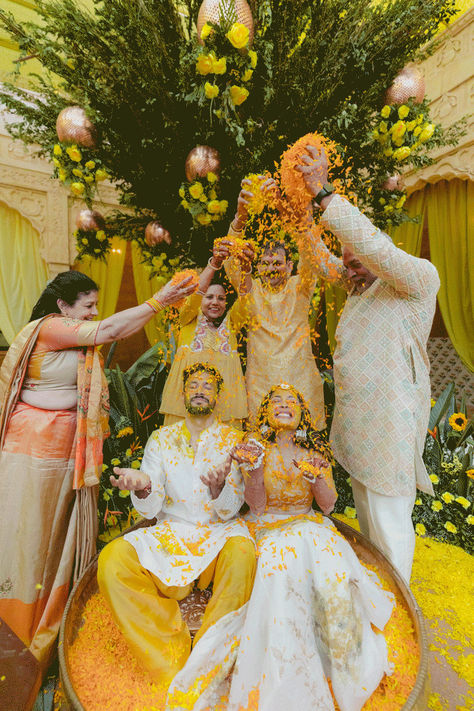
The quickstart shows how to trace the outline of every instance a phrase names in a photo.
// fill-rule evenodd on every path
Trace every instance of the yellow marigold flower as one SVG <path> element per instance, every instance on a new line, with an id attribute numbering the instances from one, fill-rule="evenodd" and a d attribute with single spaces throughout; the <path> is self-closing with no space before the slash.
<path id="1" fill-rule="evenodd" d="M 213 183 L 217 181 L 218 177 L 214 172 L 210 171 L 207 174 L 207 180 L 211 183 Z"/>
<path id="2" fill-rule="evenodd" d="M 77 168 L 76 168 L 72 170 L 72 172 L 73 174 L 78 177 L 82 177 L 83 175 L 83 171 Z"/>
<path id="3" fill-rule="evenodd" d="M 462 496 L 458 496 L 460 497 L 456 497 L 455 501 L 463 506 L 463 508 L 467 509 L 469 508 L 471 504 L 469 500 Z"/>
<path id="4" fill-rule="evenodd" d="M 77 147 L 77 146 L 74 145 L 67 148 L 66 147 L 66 151 L 70 158 L 75 162 L 80 162 L 82 158 L 82 155 L 80 151 Z"/>
<path id="5" fill-rule="evenodd" d="M 91 160 L 90 160 L 85 163 L 85 167 L 90 170 L 92 170 L 94 169 L 96 164 L 95 161 Z"/>
<path id="6" fill-rule="evenodd" d="M 53 150 L 53 152 L 55 156 L 59 156 L 62 155 L 63 152 L 61 147 L 59 144 L 55 144 Z"/>
<path id="7" fill-rule="evenodd" d="M 212 72 L 215 59 L 212 54 L 200 54 L 197 59 L 196 64 L 196 71 L 202 75 L 206 75 Z"/>
<path id="8" fill-rule="evenodd" d="M 220 203 L 220 211 L 221 213 L 225 213 L 227 211 L 228 205 L 228 201 L 226 200 L 221 200 Z"/>
<path id="9" fill-rule="evenodd" d="M 344 510 L 344 514 L 347 518 L 354 519 L 356 518 L 356 509 L 351 507 L 347 507 L 347 505 Z"/>
<path id="10" fill-rule="evenodd" d="M 230 96 L 232 101 L 235 105 L 239 105 L 243 103 L 247 98 L 249 94 L 248 90 L 242 87 L 236 85 L 230 86 Z"/>
<path id="11" fill-rule="evenodd" d="M 253 69 L 256 67 L 257 63 L 257 58 L 258 60 L 257 53 L 253 50 L 249 50 L 248 52 L 248 56 L 250 59 L 251 68 Z"/>
<path id="12" fill-rule="evenodd" d="M 405 119 L 408 115 L 410 110 L 408 106 L 407 106 L 403 104 L 398 108 L 398 115 L 401 120 Z"/>
<path id="13" fill-rule="evenodd" d="M 229 41 L 235 48 L 239 49 L 243 48 L 248 44 L 249 36 L 249 31 L 247 27 L 241 23 L 235 21 L 230 29 L 226 34 L 226 36 Z"/>
<path id="14" fill-rule="evenodd" d="M 212 214 L 216 214 L 220 212 L 220 202 L 217 200 L 212 200 L 208 203 L 207 208 L 208 212 Z"/>
<path id="15" fill-rule="evenodd" d="M 182 186 L 179 190 L 179 196 L 182 198 L 186 197 L 185 196 L 185 190 Z"/>
<path id="16" fill-rule="evenodd" d="M 470 525 L 474 525 L 474 516 L 472 515 L 470 515 L 466 517 L 466 522 Z"/>
<path id="17" fill-rule="evenodd" d="M 418 535 L 423 536 L 426 534 L 426 529 L 423 523 L 417 523 L 415 527 L 415 530 Z"/>
<path id="18" fill-rule="evenodd" d="M 388 127 L 387 122 L 385 121 L 381 121 L 378 128 L 380 133 L 387 133 Z"/>
<path id="19" fill-rule="evenodd" d="M 83 195 L 85 191 L 85 187 L 83 183 L 77 182 L 73 182 L 70 187 L 71 187 L 71 191 L 74 195 L 79 196 L 79 197 Z"/>
<path id="20" fill-rule="evenodd" d="M 192 185 L 190 186 L 189 191 L 190 195 L 195 199 L 199 199 L 203 192 L 203 187 L 201 183 L 197 181 Z"/>
<path id="21" fill-rule="evenodd" d="M 102 169 L 98 169 L 95 174 L 96 181 L 100 182 L 105 180 L 109 177 L 106 171 Z"/>
<path id="22" fill-rule="evenodd" d="M 385 105 L 382 109 L 380 113 L 383 118 L 387 118 L 389 117 L 391 112 L 391 108 L 389 105 Z"/>
<path id="23" fill-rule="evenodd" d="M 211 99 L 216 98 L 219 93 L 219 87 L 216 85 L 210 84 L 210 83 L 206 81 L 204 86 L 205 94 L 206 98 Z"/>
<path id="24" fill-rule="evenodd" d="M 435 129 L 435 125 L 432 123 L 428 123 L 430 124 L 425 124 L 421 132 L 419 139 L 422 142 L 426 142 L 431 138 L 433 134 Z"/>
<path id="25" fill-rule="evenodd" d="M 242 76 L 242 81 L 246 82 L 250 80 L 251 79 L 253 74 L 253 70 L 251 69 L 247 69 Z"/>
<path id="26" fill-rule="evenodd" d="M 90 175 L 86 175 L 85 177 L 84 175 L 84 180 L 89 184 L 94 182 L 94 177 Z"/>
<path id="27" fill-rule="evenodd" d="M 412 131 L 415 129 L 416 125 L 416 121 L 414 120 L 411 121 L 406 123 L 406 125 L 407 131 L 411 132 Z"/>
<path id="28" fill-rule="evenodd" d="M 133 460 L 131 464 L 131 468 L 136 469 L 140 469 L 141 463 L 140 461 L 136 459 L 137 460 Z"/>
<path id="29" fill-rule="evenodd" d="M 396 149 L 393 153 L 393 158 L 397 161 L 402 161 L 404 160 L 410 155 L 411 151 L 409 147 L 407 146 L 403 146 L 401 147 Z"/>
<path id="30" fill-rule="evenodd" d="M 474 469 L 468 469 L 470 470 L 466 470 L 466 475 L 470 478 L 474 480 Z"/>
<path id="31" fill-rule="evenodd" d="M 111 465 L 115 466 L 119 466 L 120 464 L 120 460 L 118 458 L 115 458 L 111 459 Z"/>
<path id="32" fill-rule="evenodd" d="M 462 413 L 453 413 L 449 419 L 449 424 L 454 430 L 459 431 L 463 431 L 468 423 L 466 416 Z"/>
<path id="33" fill-rule="evenodd" d="M 452 522 L 448 521 L 444 524 L 444 528 L 449 532 L 454 534 L 457 533 L 457 528 Z"/>
<path id="34" fill-rule="evenodd" d="M 441 496 L 441 497 L 446 504 L 450 504 L 454 499 L 455 498 L 454 495 L 449 492 L 444 492 Z"/>
<path id="35" fill-rule="evenodd" d="M 399 209 L 403 206 L 407 198 L 407 196 L 406 195 L 402 195 L 398 200 L 395 205 L 396 208 Z"/>
<path id="36" fill-rule="evenodd" d="M 124 498 L 128 497 L 130 494 L 129 490 L 119 490 L 119 497 Z"/>
<path id="37" fill-rule="evenodd" d="M 189 208 L 189 204 L 187 200 L 182 200 L 181 202 L 181 206 L 185 209 L 187 209 Z"/>
<path id="38" fill-rule="evenodd" d="M 202 213 L 197 216 L 196 219 L 197 220 L 199 224 L 206 226 L 210 224 L 211 220 L 211 216 L 210 215 L 206 213 Z"/>
<path id="39" fill-rule="evenodd" d="M 225 73 L 227 69 L 226 63 L 226 59 L 227 58 L 223 57 L 220 59 L 214 59 L 212 68 L 212 72 L 216 74 L 223 74 Z"/>
<path id="40" fill-rule="evenodd" d="M 433 474 L 430 474 L 430 479 L 434 484 L 438 484 L 439 483 L 439 479 L 437 475 Z"/>
<path id="41" fill-rule="evenodd" d="M 422 500 L 419 498 L 418 497 L 415 501 L 415 505 L 422 505 Z"/>
<path id="42" fill-rule="evenodd" d="M 439 511 L 443 509 L 443 506 L 441 502 L 437 500 L 436 500 L 432 502 L 431 507 L 433 511 Z"/>
<path id="43" fill-rule="evenodd" d="M 207 39 L 208 38 L 210 34 L 214 32 L 214 30 L 210 24 L 206 22 L 203 26 L 201 30 L 201 33 L 200 37 L 203 41 Z"/>

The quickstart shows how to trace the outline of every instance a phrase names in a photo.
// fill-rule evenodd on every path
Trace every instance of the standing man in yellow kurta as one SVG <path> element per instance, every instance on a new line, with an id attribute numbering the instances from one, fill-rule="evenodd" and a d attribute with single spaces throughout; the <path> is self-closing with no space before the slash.
<path id="1" fill-rule="evenodd" d="M 264 246 L 257 264 L 257 279 L 251 277 L 251 268 L 242 281 L 240 271 L 232 258 L 227 260 L 224 265 L 228 276 L 237 291 L 247 293 L 248 334 L 247 351 L 246 381 L 249 416 L 254 418 L 265 395 L 275 384 L 284 381 L 291 385 L 302 394 L 309 407 L 315 428 L 320 430 L 325 428 L 323 383 L 313 356 L 308 319 L 308 311 L 318 276 L 314 275 L 310 248 L 300 247 L 297 275 L 292 275 L 293 265 L 285 244 L 279 241 L 269 241 Z M 240 236 L 245 227 L 248 215 L 247 207 L 252 194 L 243 187 L 238 199 L 237 212 L 229 230 L 229 236 Z M 263 184 L 263 189 L 275 189 L 272 179 Z"/>
<path id="2" fill-rule="evenodd" d="M 207 606 L 195 643 L 208 628 L 224 615 L 241 607 L 250 597 L 256 565 L 255 547 L 245 523 L 235 517 L 245 499 L 242 475 L 236 461 L 230 462 L 230 452 L 241 439 L 241 433 L 216 421 L 214 411 L 223 377 L 208 363 L 195 363 L 183 371 L 186 416 L 184 420 L 155 431 L 148 440 L 140 470 L 114 468 L 117 479 L 111 477 L 111 484 L 131 491 L 134 507 L 147 519 L 158 517 L 157 524 L 130 533 L 109 543 L 99 556 L 98 575 L 99 586 L 111 609 L 115 620 L 132 650 L 153 679 L 166 688 L 190 655 L 191 641 L 189 630 L 181 616 L 178 602 L 190 593 L 196 580 L 202 590 L 213 580 L 213 594 Z"/>

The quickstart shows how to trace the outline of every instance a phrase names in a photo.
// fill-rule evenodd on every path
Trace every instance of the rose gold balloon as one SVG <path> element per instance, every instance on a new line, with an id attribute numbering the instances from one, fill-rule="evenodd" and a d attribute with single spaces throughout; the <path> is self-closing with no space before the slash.
<path id="1" fill-rule="evenodd" d="M 165 241 L 169 246 L 172 240 L 169 232 L 157 221 L 152 221 L 147 224 L 145 231 L 145 239 L 146 243 L 150 246 L 155 246 Z"/>
<path id="2" fill-rule="evenodd" d="M 200 44 L 204 44 L 201 38 L 201 32 L 202 28 L 207 21 L 218 24 L 221 16 L 221 7 L 224 11 L 224 16 L 228 10 L 235 9 L 238 22 L 246 26 L 249 31 L 249 37 L 248 48 L 252 44 L 254 33 L 254 24 L 251 10 L 246 0 L 203 0 L 199 10 L 197 21 L 197 30 L 198 40 Z"/>
<path id="3" fill-rule="evenodd" d="M 420 70 L 415 65 L 407 65 L 395 78 L 386 93 L 385 98 L 385 104 L 401 104 L 413 97 L 416 103 L 421 103 L 425 94 L 425 84 L 423 76 Z"/>
<path id="4" fill-rule="evenodd" d="M 198 145 L 190 151 L 186 159 L 185 168 L 186 177 L 188 181 L 192 181 L 196 177 L 205 177 L 209 171 L 218 175 L 220 171 L 220 157 L 218 151 L 212 147 L 204 145 Z"/>
<path id="5" fill-rule="evenodd" d="M 57 135 L 60 142 L 75 144 L 82 147 L 89 148 L 95 148 L 97 144 L 97 131 L 95 127 L 88 118 L 83 108 L 79 106 L 70 106 L 62 110 L 57 117 L 56 126 Z"/>
<path id="6" fill-rule="evenodd" d="M 103 216 L 98 211 L 86 209 L 82 209 L 78 214 L 76 220 L 77 228 L 86 231 L 101 230 L 105 230 L 105 221 Z"/>
<path id="7" fill-rule="evenodd" d="M 382 189 L 391 191 L 398 190 L 403 190 L 403 182 L 402 178 L 400 174 L 394 174 L 386 179 L 382 186 Z"/>

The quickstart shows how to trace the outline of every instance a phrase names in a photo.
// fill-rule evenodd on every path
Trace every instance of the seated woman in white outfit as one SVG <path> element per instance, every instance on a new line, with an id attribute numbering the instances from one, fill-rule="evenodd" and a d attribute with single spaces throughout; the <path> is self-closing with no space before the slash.
<path id="1" fill-rule="evenodd" d="M 377 583 L 376 578 L 363 567 L 349 544 L 324 515 L 332 510 L 337 497 L 329 465 L 301 395 L 290 386 L 283 384 L 273 388 L 262 402 L 257 419 L 257 437 L 235 447 L 231 456 L 247 466 L 246 499 L 250 507 L 247 523 L 254 531 L 258 546 L 258 566 L 251 599 L 244 608 L 223 618 L 200 639 L 186 665 L 173 682 L 168 696 L 168 709 L 192 708 L 196 711 L 218 707 L 223 694 L 228 698 L 223 708 L 229 711 L 251 708 L 260 711 L 315 711 L 335 711 L 328 680 L 341 711 L 359 711 L 381 681 L 385 673 L 390 673 L 384 636 L 372 628 L 383 630 L 392 612 L 393 600 Z M 324 513 L 312 510 L 313 499 Z"/>

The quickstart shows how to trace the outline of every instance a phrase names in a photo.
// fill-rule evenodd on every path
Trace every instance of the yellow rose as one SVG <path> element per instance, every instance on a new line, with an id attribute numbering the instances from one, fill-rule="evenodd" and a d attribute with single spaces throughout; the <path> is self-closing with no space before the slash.
<path id="1" fill-rule="evenodd" d="M 96 237 L 98 241 L 102 242 L 105 241 L 106 237 L 106 235 L 104 231 L 102 230 L 98 230 L 96 233 Z"/>
<path id="2" fill-rule="evenodd" d="M 189 204 L 187 200 L 182 200 L 181 202 L 181 206 L 185 209 L 187 209 L 189 208 Z"/>
<path id="3" fill-rule="evenodd" d="M 393 149 L 390 147 L 389 147 L 384 150 L 384 155 L 388 157 L 390 157 L 393 153 Z"/>
<path id="4" fill-rule="evenodd" d="M 462 496 L 458 496 L 460 497 L 456 497 L 455 501 L 463 506 L 463 508 L 468 509 L 470 506 L 471 505 L 469 500 Z"/>
<path id="5" fill-rule="evenodd" d="M 206 22 L 202 27 L 200 37 L 203 41 L 207 39 L 212 32 L 215 32 L 210 24 Z"/>
<path id="6" fill-rule="evenodd" d="M 435 484 L 437 484 L 439 483 L 439 479 L 437 475 L 433 474 L 430 474 L 429 476 L 431 481 Z"/>
<path id="7" fill-rule="evenodd" d="M 214 199 L 215 200 L 212 200 L 208 203 L 207 208 L 208 212 L 212 214 L 216 214 L 220 212 L 220 203 L 219 201 Z"/>
<path id="8" fill-rule="evenodd" d="M 396 138 L 400 138 L 405 135 L 406 129 L 406 125 L 404 121 L 398 121 L 392 126 L 391 131 L 393 137 Z"/>
<path id="9" fill-rule="evenodd" d="M 344 514 L 347 518 L 354 519 L 356 518 L 356 509 L 351 507 L 346 506 L 344 510 Z"/>
<path id="10" fill-rule="evenodd" d="M 398 108 L 398 115 L 401 120 L 405 119 L 408 115 L 410 110 L 408 106 L 407 106 L 403 104 Z"/>
<path id="11" fill-rule="evenodd" d="M 414 136 L 418 136 L 421 132 L 421 127 L 417 125 L 413 132 Z"/>
<path id="12" fill-rule="evenodd" d="M 62 155 L 63 152 L 61 147 L 59 144 L 55 144 L 53 150 L 54 155 L 58 156 Z"/>
<path id="13" fill-rule="evenodd" d="M 198 215 L 196 219 L 200 224 L 205 226 L 209 225 L 211 221 L 211 217 L 208 213 L 203 213 Z"/>
<path id="14" fill-rule="evenodd" d="M 473 515 L 469 515 L 468 517 L 467 515 L 466 522 L 470 525 L 474 525 L 474 517 Z"/>
<path id="15" fill-rule="evenodd" d="M 88 243 L 88 239 L 84 237 L 84 238 L 81 239 L 81 243 L 85 245 L 89 244 Z"/>
<path id="16" fill-rule="evenodd" d="M 380 113 L 383 118 L 387 118 L 389 117 L 391 112 L 391 108 L 389 105 L 385 105 L 382 109 Z"/>
<path id="17" fill-rule="evenodd" d="M 449 532 L 454 534 L 457 533 L 457 529 L 456 526 L 449 521 L 447 521 L 444 525 L 445 529 Z"/>
<path id="18" fill-rule="evenodd" d="M 407 132 L 408 131 L 412 131 L 415 129 L 416 125 L 416 121 L 414 120 L 411 121 L 406 123 Z"/>
<path id="19" fill-rule="evenodd" d="M 385 205 L 384 208 L 384 212 L 387 213 L 392 212 L 394 209 L 392 205 Z"/>
<path id="20" fill-rule="evenodd" d="M 119 466 L 120 464 L 120 460 L 118 458 L 115 458 L 111 459 L 111 465 L 115 466 Z"/>
<path id="21" fill-rule="evenodd" d="M 404 137 L 398 137 L 392 140 L 394 145 L 399 147 L 403 145 L 404 143 Z"/>
<path id="22" fill-rule="evenodd" d="M 213 55 L 211 54 L 204 55 L 202 54 L 198 56 L 196 63 L 196 71 L 202 75 L 207 75 L 213 71 L 213 66 L 215 59 Z"/>
<path id="23" fill-rule="evenodd" d="M 228 201 L 226 200 L 221 200 L 220 203 L 220 211 L 221 213 L 225 213 L 227 211 L 228 205 Z"/>
<path id="24" fill-rule="evenodd" d="M 241 23 L 237 22 L 232 24 L 230 30 L 225 34 L 229 41 L 235 48 L 240 49 L 244 47 L 248 44 L 249 36 L 249 31 L 247 27 Z"/>
<path id="25" fill-rule="evenodd" d="M 131 468 L 136 469 L 140 469 L 141 463 L 139 460 L 133 460 L 131 464 Z"/>
<path id="26" fill-rule="evenodd" d="M 441 496 L 441 497 L 445 503 L 450 504 L 454 499 L 455 498 L 454 495 L 449 492 L 444 492 Z"/>
<path id="27" fill-rule="evenodd" d="M 200 202 L 205 203 L 207 203 L 208 199 L 205 193 L 203 191 L 203 193 L 199 198 Z"/>
<path id="28" fill-rule="evenodd" d="M 251 69 L 247 69 L 242 76 L 242 81 L 246 82 L 250 80 L 251 79 L 253 74 L 253 70 Z"/>
<path id="29" fill-rule="evenodd" d="M 119 497 L 124 498 L 128 497 L 130 494 L 129 490 L 119 490 Z"/>
<path id="30" fill-rule="evenodd" d="M 72 173 L 77 177 L 82 177 L 83 175 L 83 174 L 82 170 L 76 168 L 72 170 Z"/>
<path id="31" fill-rule="evenodd" d="M 84 177 L 84 181 L 90 184 L 94 182 L 94 177 L 91 175 L 87 175 L 85 176 Z"/>
<path id="32" fill-rule="evenodd" d="M 105 180 L 109 177 L 106 171 L 102 169 L 98 169 L 95 174 L 95 177 L 96 181 L 100 182 Z"/>
<path id="33" fill-rule="evenodd" d="M 213 188 L 209 193 L 209 199 L 211 200 L 215 200 L 217 197 L 217 193 Z"/>
<path id="34" fill-rule="evenodd" d="M 204 86 L 206 98 L 211 99 L 216 98 L 219 93 L 219 87 L 216 85 L 212 85 L 208 82 L 206 81 Z"/>
<path id="35" fill-rule="evenodd" d="M 386 133 L 388 128 L 387 126 L 387 122 L 385 121 L 381 121 L 379 124 L 379 132 L 382 133 Z"/>
<path id="36" fill-rule="evenodd" d="M 212 72 L 216 74 L 223 74 L 225 73 L 227 69 L 226 63 L 226 59 L 227 58 L 223 57 L 220 59 L 214 59 L 213 61 Z"/>
<path id="37" fill-rule="evenodd" d="M 248 56 L 250 60 L 251 68 L 253 69 L 256 67 L 257 63 L 257 58 L 258 60 L 257 53 L 253 50 L 249 50 L 248 52 Z"/>
<path id="38" fill-rule="evenodd" d="M 66 172 L 64 169 L 60 168 L 58 172 L 58 176 L 61 181 L 64 182 L 66 179 Z"/>
<path id="39" fill-rule="evenodd" d="M 435 125 L 432 123 L 428 123 L 430 124 L 425 124 L 421 132 L 419 139 L 422 142 L 426 142 L 431 138 L 433 134 L 435 129 Z"/>
<path id="40" fill-rule="evenodd" d="M 203 192 L 203 187 L 201 183 L 197 181 L 197 182 L 190 186 L 189 191 L 190 195 L 195 199 L 199 199 Z"/>
<path id="41" fill-rule="evenodd" d="M 417 119 L 417 121 L 416 119 L 417 124 L 421 124 L 423 122 L 424 118 L 424 114 L 420 114 Z"/>
<path id="42" fill-rule="evenodd" d="M 426 534 L 426 529 L 424 525 L 425 524 L 417 523 L 415 527 L 415 530 L 418 535 L 423 536 Z"/>
<path id="43" fill-rule="evenodd" d="M 183 187 L 182 186 L 179 190 L 179 195 L 181 198 L 185 198 L 185 191 Z"/>
<path id="44" fill-rule="evenodd" d="M 376 128 L 372 133 L 372 137 L 376 140 L 379 140 L 380 136 L 379 132 Z"/>
<path id="45" fill-rule="evenodd" d="M 53 157 L 53 164 L 58 168 L 60 168 L 61 164 L 59 160 L 57 158 Z"/>
<path id="46" fill-rule="evenodd" d="M 407 198 L 406 195 L 402 195 L 398 200 L 395 205 L 396 208 L 399 209 L 403 206 Z"/>
<path id="47" fill-rule="evenodd" d="M 431 507 L 433 511 L 437 512 L 443 509 L 443 506 L 441 502 L 437 500 L 435 500 L 431 505 Z"/>
<path id="48" fill-rule="evenodd" d="M 91 160 L 90 160 L 85 163 L 85 167 L 90 170 L 93 170 L 95 167 L 95 162 Z"/>
<path id="49" fill-rule="evenodd" d="M 404 146 L 396 149 L 393 153 L 393 158 L 397 161 L 402 161 L 404 160 L 410 155 L 411 151 L 409 147 L 408 146 Z"/>
<path id="50" fill-rule="evenodd" d="M 207 174 L 207 179 L 210 183 L 214 183 L 217 181 L 218 177 L 214 172 L 210 171 Z"/>
<path id="51" fill-rule="evenodd" d="M 243 103 L 247 98 L 249 94 L 248 90 L 242 87 L 236 85 L 230 86 L 230 96 L 232 101 L 235 105 L 239 105 Z"/>
<path id="52" fill-rule="evenodd" d="M 79 197 L 83 195 L 85 191 L 85 187 L 83 183 L 77 182 L 73 182 L 70 187 L 73 194 Z"/>
<path id="53" fill-rule="evenodd" d="M 75 162 L 80 162 L 82 158 L 81 151 L 77 148 L 78 147 L 74 145 L 67 148 L 66 151 L 70 158 Z"/>

